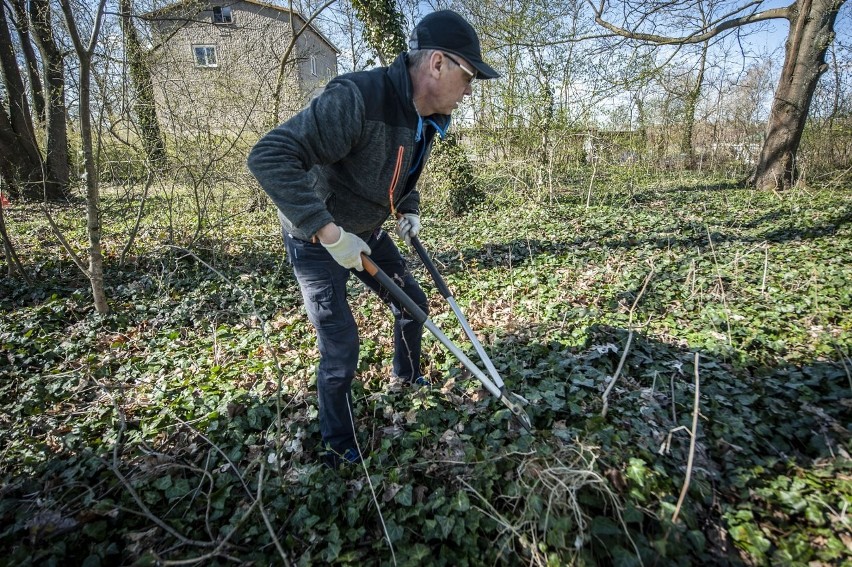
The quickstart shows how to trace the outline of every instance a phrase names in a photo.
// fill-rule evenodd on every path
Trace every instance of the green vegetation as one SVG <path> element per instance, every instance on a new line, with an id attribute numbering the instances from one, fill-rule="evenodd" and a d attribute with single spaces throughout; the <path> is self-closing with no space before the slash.
<path id="1" fill-rule="evenodd" d="M 628 181 L 600 171 L 587 209 L 588 180 L 572 189 L 530 197 L 489 189 L 486 203 L 461 218 L 437 209 L 425 195 L 423 239 L 510 388 L 525 398 L 537 432 L 531 437 L 430 337 L 425 344 L 432 389 L 414 391 L 389 388 L 392 320 L 376 298 L 353 285 L 353 310 L 363 329 L 361 361 L 353 408 L 367 465 L 330 472 L 317 462 L 319 435 L 313 373 L 318 354 L 281 246 L 273 209 L 255 210 L 256 195 L 234 196 L 206 210 L 221 212 L 220 223 L 181 222 L 196 205 L 156 197 L 149 205 L 131 258 L 118 267 L 127 228 L 106 221 L 107 278 L 113 313 L 101 319 L 93 310 L 88 285 L 60 248 L 37 207 L 5 210 L 10 233 L 35 283 L 0 279 L 0 475 L 0 550 L 8 564 L 142 565 L 199 558 L 198 564 L 278 563 L 283 553 L 291 564 L 530 565 L 842 565 L 852 561 L 850 426 L 852 395 L 852 191 L 810 188 L 778 194 L 748 190 L 725 180 L 633 177 Z M 464 337 L 413 258 L 417 276 L 432 295 L 432 319 L 454 340 Z M 83 242 L 81 212 L 69 208 L 53 213 L 72 241 Z M 129 211 L 136 210 L 116 194 L 105 198 L 106 212 Z M 197 233 L 192 250 L 164 244 Z M 692 452 L 689 429 L 698 410 L 698 428 Z M 677 502 L 688 470 L 691 478 L 682 505 Z M 603 417 L 604 393 L 617 374 Z"/>
<path id="2" fill-rule="evenodd" d="M 460 145 L 455 134 L 449 132 L 445 139 L 436 142 L 430 158 L 429 169 L 433 172 L 432 179 L 431 195 L 437 205 L 447 209 L 454 215 L 460 216 L 470 211 L 484 200 L 484 194 L 478 186 L 474 173 L 474 168 L 467 155 L 465 147 Z"/>

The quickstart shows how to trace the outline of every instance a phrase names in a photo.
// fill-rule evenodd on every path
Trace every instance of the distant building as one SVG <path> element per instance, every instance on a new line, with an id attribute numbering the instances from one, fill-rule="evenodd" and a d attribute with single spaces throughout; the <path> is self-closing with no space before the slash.
<path id="1" fill-rule="evenodd" d="M 239 135 L 247 131 L 262 132 L 296 112 L 337 73 L 337 58 L 339 51 L 322 33 L 311 25 L 296 11 L 252 0 L 184 0 L 143 15 L 152 30 L 152 70 L 158 114 L 165 129 L 177 135 L 204 132 Z M 287 53 L 292 37 L 301 31 L 293 49 Z M 276 90 L 280 91 L 277 116 L 275 112 Z M 281 63 L 286 56 L 287 61 L 282 70 Z"/>

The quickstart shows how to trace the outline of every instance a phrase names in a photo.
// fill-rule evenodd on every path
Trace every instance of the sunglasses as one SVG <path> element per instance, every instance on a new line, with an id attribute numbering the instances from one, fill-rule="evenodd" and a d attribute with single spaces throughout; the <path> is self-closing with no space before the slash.
<path id="1" fill-rule="evenodd" d="M 468 76 L 467 80 L 467 84 L 470 85 L 476 76 L 476 73 L 473 72 L 460 63 L 460 62 L 450 55 L 444 52 L 441 53 L 446 57 L 455 64 L 463 70 Z"/>

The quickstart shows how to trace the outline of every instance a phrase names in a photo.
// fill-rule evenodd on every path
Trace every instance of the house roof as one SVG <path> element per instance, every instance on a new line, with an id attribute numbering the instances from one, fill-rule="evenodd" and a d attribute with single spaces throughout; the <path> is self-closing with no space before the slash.
<path id="1" fill-rule="evenodd" d="M 265 2 L 254 0 L 225 0 L 221 2 L 215 2 L 208 0 L 180 0 L 166 5 L 158 9 L 142 14 L 142 18 L 149 20 L 155 20 L 167 17 L 170 13 L 188 8 L 194 9 L 197 11 L 206 11 L 217 5 L 228 6 L 233 6 L 237 4 L 248 4 L 277 11 L 283 13 L 291 13 L 290 9 Z M 313 32 L 332 49 L 339 55 L 341 52 L 321 31 L 311 24 L 308 24 L 309 29 Z M 300 19 L 303 23 L 307 21 L 305 17 L 296 10 L 292 10 L 292 14 Z"/>

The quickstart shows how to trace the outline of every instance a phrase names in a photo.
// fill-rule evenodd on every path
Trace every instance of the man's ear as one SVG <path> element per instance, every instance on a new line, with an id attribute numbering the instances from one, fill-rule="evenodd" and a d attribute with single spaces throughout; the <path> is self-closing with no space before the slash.
<path id="1" fill-rule="evenodd" d="M 429 66 L 430 75 L 434 76 L 436 80 L 446 65 L 446 60 L 442 53 L 438 51 L 435 51 L 430 55 Z"/>

